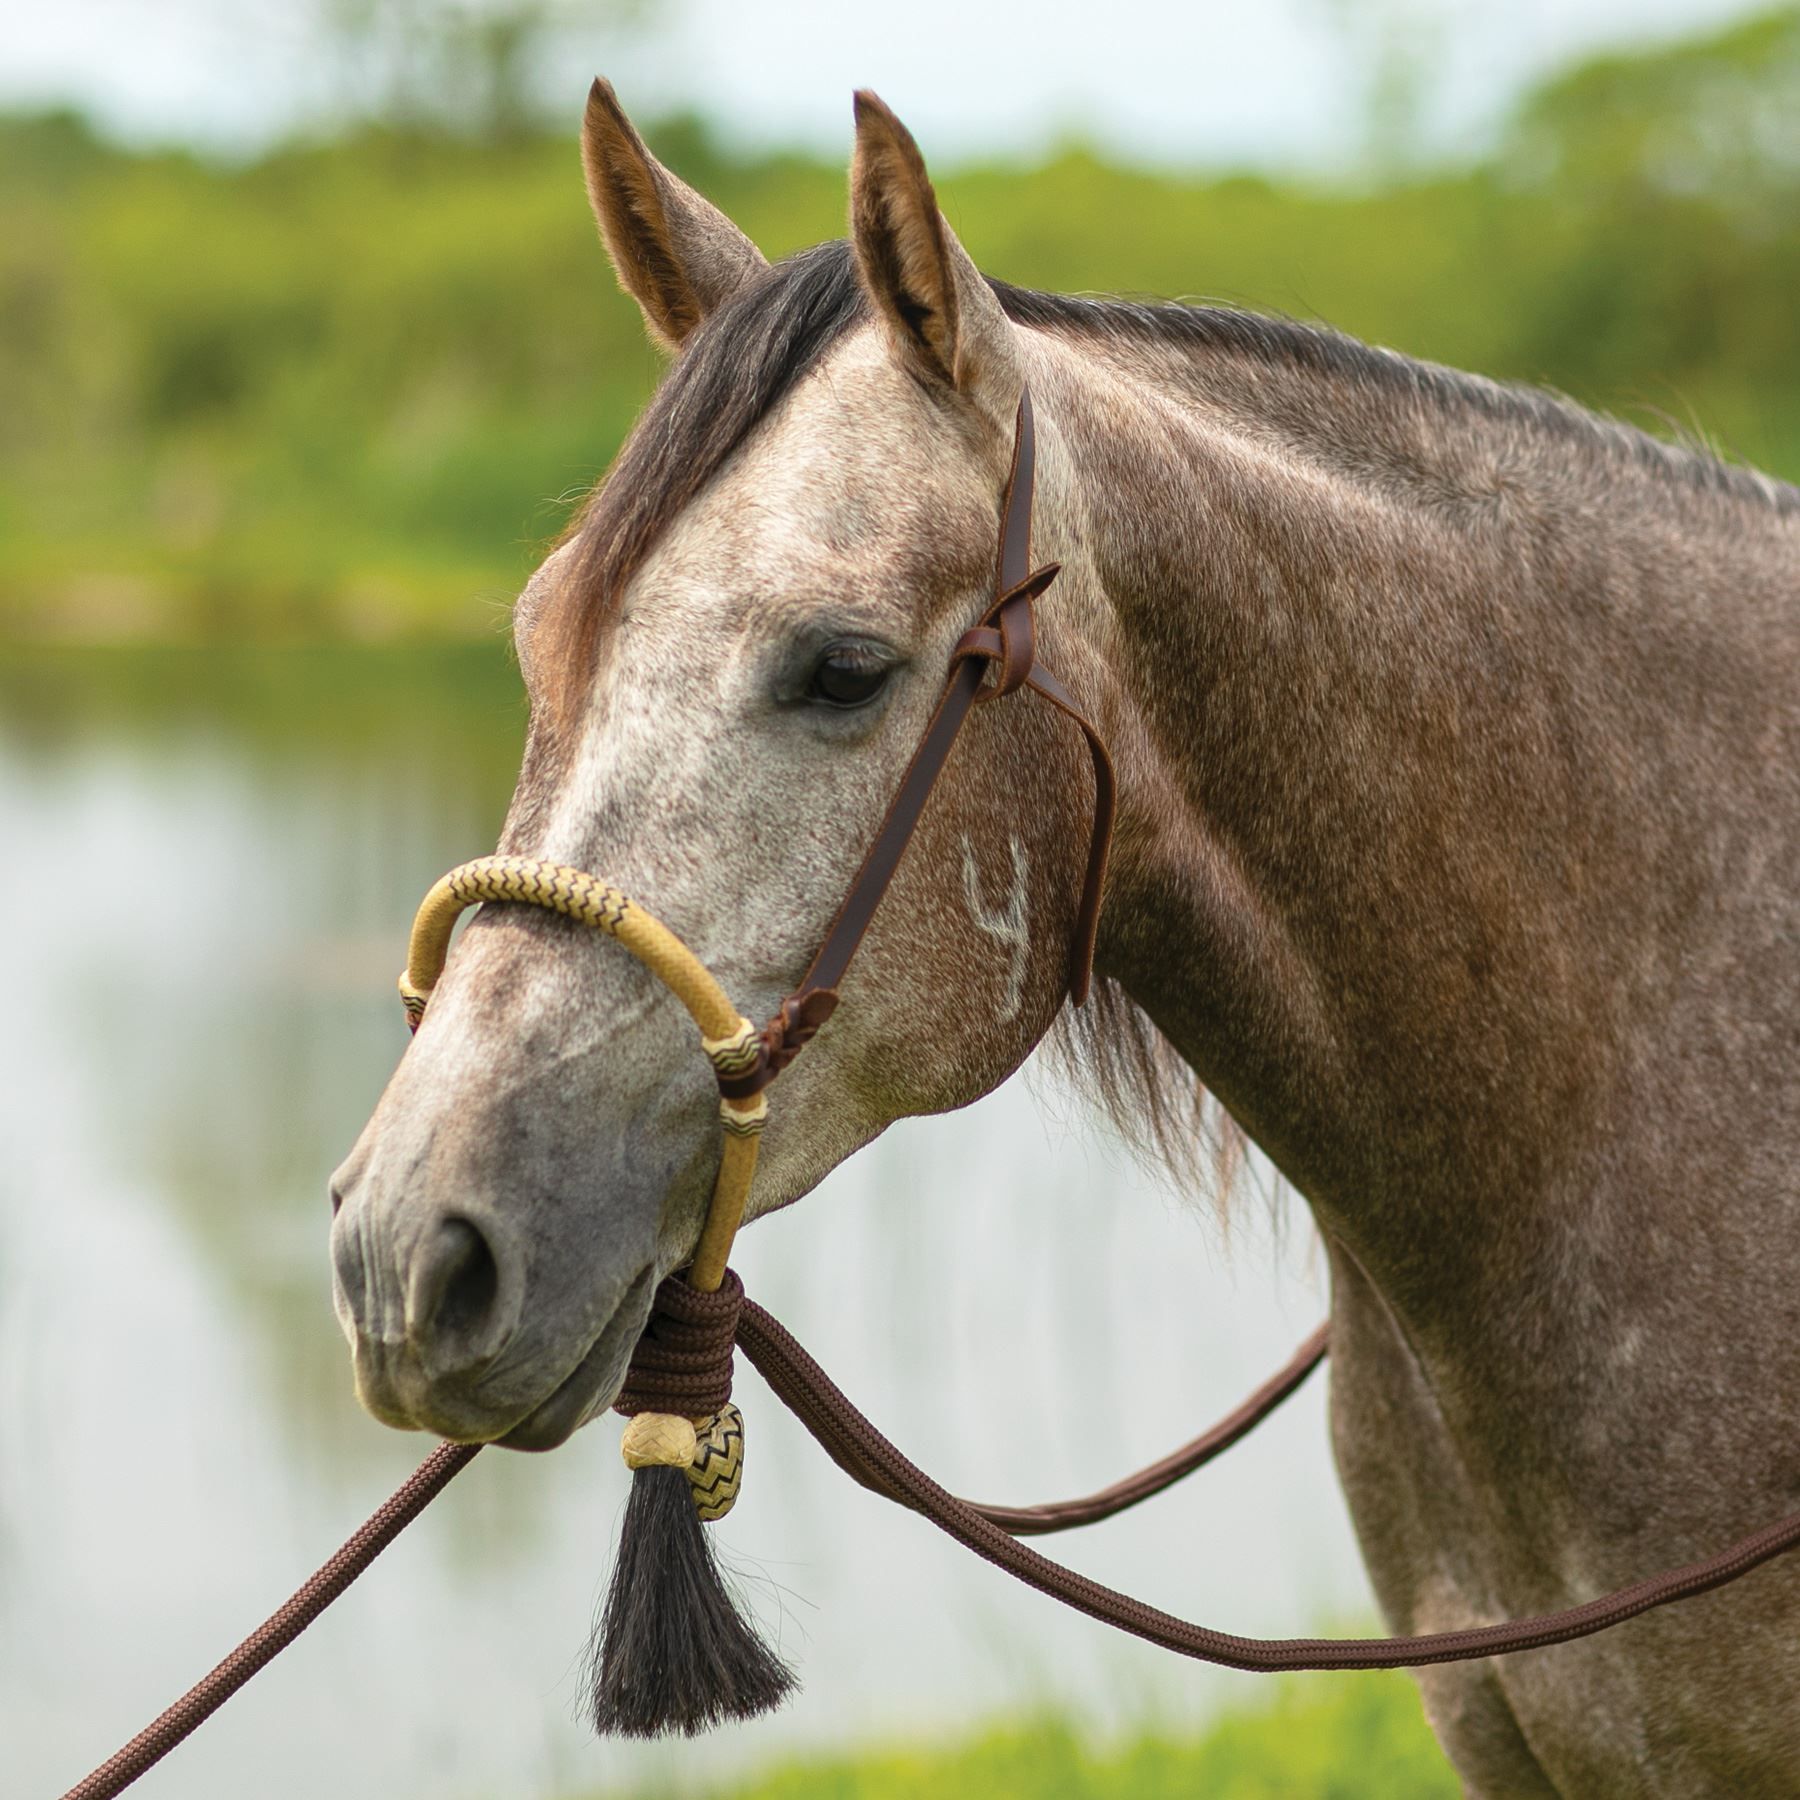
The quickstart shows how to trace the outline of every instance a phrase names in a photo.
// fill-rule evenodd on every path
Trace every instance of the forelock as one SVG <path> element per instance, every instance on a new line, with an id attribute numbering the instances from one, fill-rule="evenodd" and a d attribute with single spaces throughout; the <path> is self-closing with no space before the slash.
<path id="1" fill-rule="evenodd" d="M 569 713 L 594 666 L 599 642 L 626 586 L 666 530 L 804 375 L 867 313 L 849 244 L 839 239 L 816 246 L 777 263 L 694 332 L 623 445 L 611 469 L 565 535 L 567 570 L 534 625 L 532 659 L 549 677 L 545 690 L 558 712 Z"/>

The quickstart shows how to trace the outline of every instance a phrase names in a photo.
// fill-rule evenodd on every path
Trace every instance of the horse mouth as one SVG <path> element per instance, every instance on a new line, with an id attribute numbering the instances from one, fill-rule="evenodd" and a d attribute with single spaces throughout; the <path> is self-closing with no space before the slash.
<path id="1" fill-rule="evenodd" d="M 506 1448 L 541 1452 L 558 1447 L 609 1404 L 622 1385 L 632 1350 L 648 1313 L 647 1299 L 656 1279 L 655 1265 L 649 1265 L 634 1278 L 600 1332 L 572 1370 L 543 1401 L 493 1441 Z"/>

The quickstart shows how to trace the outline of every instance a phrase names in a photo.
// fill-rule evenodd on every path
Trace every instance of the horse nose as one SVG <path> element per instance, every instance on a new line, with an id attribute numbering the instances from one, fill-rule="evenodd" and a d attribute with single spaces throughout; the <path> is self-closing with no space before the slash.
<path id="1" fill-rule="evenodd" d="M 421 1231 L 412 1249 L 404 1281 L 405 1333 L 427 1375 L 438 1377 L 469 1373 L 492 1361 L 510 1340 L 518 1323 L 521 1282 L 518 1278 L 517 1258 L 494 1222 L 479 1222 L 462 1213 L 445 1213 Z"/>
<path id="2" fill-rule="evenodd" d="M 342 1174 L 332 1183 L 333 1220 L 331 1242 L 336 1310 L 360 1358 L 369 1358 L 371 1370 L 397 1368 L 396 1355 L 427 1379 L 470 1375 L 492 1361 L 514 1337 L 522 1309 L 525 1262 L 506 1227 L 498 1220 L 474 1217 L 470 1208 L 384 1207 L 351 1176 Z"/>

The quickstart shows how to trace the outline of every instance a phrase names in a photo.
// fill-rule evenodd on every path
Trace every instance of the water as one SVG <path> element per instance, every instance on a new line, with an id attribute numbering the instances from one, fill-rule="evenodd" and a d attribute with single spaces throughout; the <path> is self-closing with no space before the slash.
<path id="1" fill-rule="evenodd" d="M 0 1793 L 54 1795 L 129 1736 L 280 1600 L 413 1465 L 428 1447 L 361 1414 L 329 1302 L 325 1184 L 405 1043 L 392 986 L 414 902 L 443 867 L 492 846 L 516 762 L 523 715 L 515 680 L 498 648 L 461 653 L 29 654 L 0 663 L 0 842 L 7 847 L 0 983 Z M 1098 1732 L 1154 1720 L 1185 1726 L 1258 1691 L 1251 1680 L 1180 1662 L 1053 1606 L 841 1476 L 746 1372 L 740 1384 L 752 1444 L 745 1496 L 722 1533 L 762 1617 L 797 1660 L 805 1691 L 780 1717 L 678 1748 L 598 1745 L 577 1721 L 579 1660 L 627 1484 L 604 1423 L 548 1458 L 486 1453 L 349 1597 L 139 1790 L 189 1800 L 379 1793 L 393 1800 L 569 1796 L 655 1780 L 682 1786 L 777 1756 L 882 1737 L 940 1735 L 1003 1714 L 1055 1707 Z M 1278 1365 L 1323 1310 L 1308 1230 L 1245 1192 L 1224 1231 L 1211 1212 L 1135 1170 L 1071 1099 L 1038 1076 L 957 1117 L 900 1126 L 798 1206 L 748 1232 L 735 1259 L 749 1283 L 888 1432 L 953 1488 L 993 1500 L 1042 1500 L 1099 1486 L 1189 1437 Z M 1372 1612 L 1331 1470 L 1318 1381 L 1221 1465 L 1121 1520 L 1044 1546 L 1098 1578 L 1229 1630 L 1285 1635 Z"/>

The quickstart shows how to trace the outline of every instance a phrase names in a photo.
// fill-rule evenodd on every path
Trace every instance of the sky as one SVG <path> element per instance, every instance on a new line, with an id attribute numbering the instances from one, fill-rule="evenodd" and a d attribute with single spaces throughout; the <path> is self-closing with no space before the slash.
<path id="1" fill-rule="evenodd" d="M 565 82 L 572 129 L 591 73 L 609 73 L 636 114 L 693 106 L 739 145 L 846 149 L 853 87 L 875 86 L 938 159 L 1033 155 L 1076 136 L 1150 165 L 1325 170 L 1344 165 L 1367 149 L 1370 76 L 1385 45 L 1388 66 L 1422 70 L 1418 141 L 1436 155 L 1478 149 L 1519 91 L 1544 73 L 1595 49 L 1654 41 L 1713 27 L 1762 8 L 1744 0 L 1101 0 L 1013 0 L 1007 5 L 958 0 L 641 0 L 652 23 L 637 42 L 621 43 L 599 24 L 605 0 L 560 0 L 569 19 L 543 81 L 552 106 Z M 184 141 L 230 152 L 251 151 L 330 110 L 333 77 L 311 25 L 321 9 L 352 0 L 4 0 L 0 7 L 0 106 L 74 102 L 129 141 Z M 381 0 L 397 12 L 434 0 Z"/>

